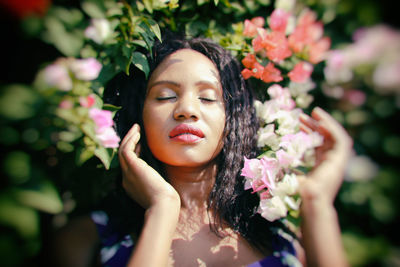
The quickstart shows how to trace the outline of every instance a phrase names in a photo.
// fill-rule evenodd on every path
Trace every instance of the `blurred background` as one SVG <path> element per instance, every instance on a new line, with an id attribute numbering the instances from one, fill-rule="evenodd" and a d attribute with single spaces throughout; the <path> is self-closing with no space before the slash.
<path id="1" fill-rule="evenodd" d="M 70 137 L 65 130 L 60 138 L 60 131 L 66 126 L 56 117 L 52 103 L 53 95 L 36 89 L 38 71 L 61 56 L 75 57 L 92 54 L 96 44 L 88 46 L 84 38 L 84 29 L 88 27 L 90 19 L 100 15 L 102 9 L 123 17 L 115 7 L 130 9 L 146 20 L 155 34 L 153 20 L 162 28 L 185 31 L 193 35 L 206 35 L 225 45 L 239 36 L 238 29 L 243 21 L 258 16 L 268 17 L 279 1 L 268 0 L 234 1 L 211 1 L 207 0 L 187 1 L 132 1 L 0 0 L 0 23 L 2 39 L 2 52 L 0 102 L 0 178 L 0 257 L 2 266 L 39 266 L 39 256 L 43 243 L 53 231 L 62 226 L 72 217 L 89 212 L 113 186 L 113 174 L 117 170 L 112 162 L 107 172 L 97 157 L 82 161 L 77 160 L 77 151 L 82 148 L 82 139 Z M 313 10 L 324 25 L 324 34 L 331 38 L 331 50 L 325 60 L 316 66 L 312 77 L 317 87 L 310 92 L 314 98 L 313 106 L 317 105 L 327 110 L 342 123 L 354 139 L 355 156 L 349 162 L 344 183 L 335 203 L 338 210 L 347 255 L 352 266 L 400 266 L 400 237 L 398 233 L 400 194 L 400 137 L 399 133 L 400 113 L 400 20 L 392 1 L 354 0 L 300 0 L 279 2 Z M 114 42 L 110 41 L 106 45 L 115 47 Z M 142 34 L 144 41 L 150 41 Z"/>

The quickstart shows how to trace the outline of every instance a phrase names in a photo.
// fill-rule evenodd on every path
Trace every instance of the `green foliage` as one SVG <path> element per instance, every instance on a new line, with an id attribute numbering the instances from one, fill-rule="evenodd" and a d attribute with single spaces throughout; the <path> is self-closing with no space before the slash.
<path id="1" fill-rule="evenodd" d="M 95 107 L 115 112 L 120 108 L 101 102 L 104 86 L 117 74 L 121 72 L 128 74 L 133 65 L 149 76 L 149 66 L 145 54 L 151 52 L 154 41 L 160 39 L 164 30 L 179 31 L 192 36 L 205 36 L 213 39 L 229 50 L 240 59 L 251 49 L 243 35 L 243 21 L 257 16 L 268 17 L 279 1 L 261 0 L 240 1 L 236 0 L 189 0 L 185 1 L 139 0 L 84 0 L 73 6 L 66 1 L 55 1 L 43 17 L 31 16 L 23 19 L 18 23 L 24 38 L 32 38 L 56 48 L 59 53 L 51 61 L 61 57 L 65 59 L 94 57 L 103 65 L 98 78 L 90 81 L 79 80 L 71 73 L 73 88 L 69 91 L 62 91 L 46 83 L 42 70 L 52 62 L 41 62 L 35 69 L 23 69 L 24 62 L 20 62 L 21 67 L 17 72 L 37 72 L 35 80 L 30 84 L 15 83 L 2 85 L 0 93 L 0 144 L 2 151 L 1 162 L 0 215 L 0 255 L 5 266 L 17 266 L 40 251 L 42 237 L 41 226 L 51 213 L 70 216 L 90 210 L 111 188 L 118 169 L 116 149 L 102 147 L 96 137 L 95 124 L 88 116 L 88 110 L 79 104 L 80 98 L 92 95 L 95 99 Z M 328 97 L 323 91 L 325 78 L 322 64 L 314 70 L 313 78 L 317 87 L 312 93 L 315 99 L 314 103 L 326 109 L 342 122 L 355 141 L 355 151 L 359 154 L 368 156 L 378 166 L 375 174 L 367 180 L 350 180 L 345 182 L 336 202 L 343 231 L 343 239 L 351 266 L 379 266 L 398 261 L 398 249 L 400 244 L 393 234 L 397 229 L 400 199 L 397 192 L 399 171 L 397 164 L 400 156 L 400 138 L 395 130 L 399 116 L 398 91 L 385 95 L 376 92 L 370 78 L 374 66 L 363 65 L 354 70 L 355 78 L 341 87 L 361 89 L 367 95 L 365 104 L 356 107 L 341 99 Z M 315 1 L 303 0 L 297 2 L 295 10 L 299 11 L 306 7 L 312 8 L 325 25 L 325 31 L 332 41 L 332 47 L 336 49 L 351 43 L 351 35 L 358 27 L 377 24 L 381 20 L 380 6 L 375 1 L 347 0 Z M 98 26 L 97 39 L 88 37 L 85 32 L 95 19 L 108 21 L 106 25 Z M 72 102 L 72 109 L 63 109 L 58 106 L 63 99 Z M 265 95 L 265 85 L 259 89 Z M 31 51 L 39 54 L 47 51 Z"/>

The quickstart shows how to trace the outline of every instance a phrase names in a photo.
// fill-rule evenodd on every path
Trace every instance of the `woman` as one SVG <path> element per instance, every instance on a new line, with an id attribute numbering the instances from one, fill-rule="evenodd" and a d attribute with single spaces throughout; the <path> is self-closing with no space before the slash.
<path id="1" fill-rule="evenodd" d="M 94 244 L 101 241 L 104 247 L 101 252 L 103 264 L 119 266 L 235 266 L 286 266 L 285 255 L 293 254 L 309 266 L 345 266 L 346 262 L 341 244 L 339 228 L 333 203 L 334 198 L 341 183 L 344 166 L 351 149 L 351 141 L 341 126 L 321 109 L 314 109 L 312 117 L 305 116 L 301 118 L 303 131 L 317 131 L 325 137 L 324 145 L 318 151 L 319 164 L 301 183 L 300 191 L 303 201 L 301 209 L 303 220 L 301 241 L 305 252 L 305 258 L 295 240 L 290 242 L 277 235 L 277 228 L 285 228 L 278 222 L 271 223 L 263 219 L 256 213 L 258 202 L 256 195 L 244 190 L 244 178 L 240 176 L 244 156 L 253 158 L 256 154 L 256 133 L 258 125 L 253 106 L 253 96 L 240 74 L 240 65 L 228 52 L 210 41 L 203 39 L 186 40 L 182 38 L 168 36 L 163 42 L 155 46 L 151 60 L 151 71 L 149 79 L 137 74 L 122 83 L 118 81 L 110 86 L 114 91 L 118 90 L 118 96 L 106 93 L 106 98 L 123 106 L 116 119 L 119 133 L 124 137 L 119 149 L 119 157 L 122 173 L 122 186 L 134 203 L 123 209 L 125 214 L 116 214 L 112 207 L 109 211 L 93 213 L 92 221 L 84 220 L 85 230 L 96 242 L 88 242 L 86 249 L 94 250 Z M 93 220 L 98 226 L 100 238 L 96 234 Z M 111 240 L 111 248 L 104 245 Z M 293 244 L 297 249 L 297 255 L 293 250 Z"/>

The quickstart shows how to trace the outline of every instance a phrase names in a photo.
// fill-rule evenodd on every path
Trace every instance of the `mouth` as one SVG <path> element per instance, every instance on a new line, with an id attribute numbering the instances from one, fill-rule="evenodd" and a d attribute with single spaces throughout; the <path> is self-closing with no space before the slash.
<path id="1" fill-rule="evenodd" d="M 186 124 L 180 124 L 171 130 L 170 134 L 169 132 L 169 137 L 174 140 L 178 141 L 187 142 L 195 142 L 201 139 L 205 136 L 203 132 L 198 128 L 194 126 Z"/>

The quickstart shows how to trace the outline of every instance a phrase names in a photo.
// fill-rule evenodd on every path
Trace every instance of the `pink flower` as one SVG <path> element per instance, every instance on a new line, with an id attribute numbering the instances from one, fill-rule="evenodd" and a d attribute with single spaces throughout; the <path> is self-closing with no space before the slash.
<path id="1" fill-rule="evenodd" d="M 69 99 L 66 99 L 62 100 L 59 104 L 59 108 L 64 109 L 70 109 L 74 106 L 73 105 L 72 101 L 68 100 Z"/>
<path id="2" fill-rule="evenodd" d="M 313 66 L 309 63 L 303 61 L 296 64 L 292 70 L 288 73 L 288 75 L 291 81 L 301 83 L 305 82 L 310 78 L 311 74 L 313 71 Z"/>
<path id="3" fill-rule="evenodd" d="M 83 107 L 89 108 L 93 106 L 95 103 L 95 99 L 94 95 L 90 95 L 86 97 L 81 96 L 79 99 L 80 105 Z"/>
<path id="4" fill-rule="evenodd" d="M 344 96 L 349 102 L 355 106 L 360 106 L 364 104 L 366 100 L 366 94 L 363 92 L 359 90 L 354 89 L 352 90 L 346 91 Z"/>
<path id="5" fill-rule="evenodd" d="M 102 68 L 102 65 L 94 58 L 87 58 L 85 59 L 76 59 L 72 62 L 71 63 L 70 67 L 71 69 L 74 73 L 76 78 L 81 80 L 88 81 L 93 80 L 97 78 Z"/>
<path id="6" fill-rule="evenodd" d="M 246 187 L 246 189 L 253 188 L 253 192 L 257 192 L 265 188 L 275 188 L 275 181 L 276 177 L 280 170 L 279 165 L 276 159 L 272 158 L 264 157 L 260 159 L 249 159 L 245 158 L 244 166 L 240 175 L 244 176 L 250 180 L 250 185 Z"/>
<path id="7" fill-rule="evenodd" d="M 294 162 L 295 158 L 293 155 L 291 155 L 285 151 L 281 149 L 277 151 L 276 154 L 279 164 L 284 168 L 286 168 L 290 166 Z"/>
<path id="8" fill-rule="evenodd" d="M 289 47 L 288 41 L 284 33 L 280 32 L 272 32 L 266 36 L 263 40 L 262 44 L 266 51 L 267 56 L 271 61 L 278 62 L 292 55 L 292 53 Z"/>
<path id="9" fill-rule="evenodd" d="M 104 129 L 96 134 L 96 136 L 99 140 L 102 145 L 107 148 L 117 148 L 119 145 L 120 137 L 116 134 L 115 130 L 111 127 L 108 127 Z"/>
<path id="10" fill-rule="evenodd" d="M 274 63 L 270 62 L 264 68 L 261 78 L 263 81 L 267 83 L 272 82 L 278 82 L 283 80 L 280 70 L 274 67 Z"/>
<path id="11" fill-rule="evenodd" d="M 107 110 L 103 110 L 95 108 L 91 108 L 89 111 L 89 117 L 95 122 L 96 126 L 96 133 L 100 133 L 104 131 L 107 128 L 112 126 L 113 125 L 112 112 Z"/>
<path id="12" fill-rule="evenodd" d="M 256 17 L 250 20 L 246 19 L 244 23 L 244 28 L 243 35 L 249 37 L 254 37 L 257 33 L 257 28 L 261 28 L 264 26 L 265 22 L 264 18 L 260 17 Z"/>
<path id="13" fill-rule="evenodd" d="M 68 91 L 72 89 L 72 81 L 69 74 L 68 70 L 63 64 L 57 63 L 53 63 L 45 68 L 44 71 L 44 77 L 45 81 L 48 85 L 53 86 L 63 91 Z"/>
<path id="14" fill-rule="evenodd" d="M 281 142 L 279 146 L 285 150 L 277 154 L 279 161 L 283 166 L 289 162 L 291 167 L 296 167 L 302 164 L 302 159 L 305 152 L 309 149 L 313 148 L 315 143 L 312 136 L 301 131 L 295 134 L 287 134 L 281 138 Z"/>
<path id="15" fill-rule="evenodd" d="M 301 14 L 299 17 L 298 21 L 298 25 L 303 26 L 311 25 L 312 24 L 316 21 L 317 17 L 315 12 L 314 12 L 309 9 L 305 9 Z"/>
<path id="16" fill-rule="evenodd" d="M 281 9 L 275 9 L 272 13 L 270 17 L 270 20 L 269 24 L 270 28 L 274 31 L 285 33 L 289 16 L 290 16 L 290 14 Z"/>

